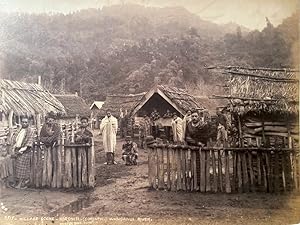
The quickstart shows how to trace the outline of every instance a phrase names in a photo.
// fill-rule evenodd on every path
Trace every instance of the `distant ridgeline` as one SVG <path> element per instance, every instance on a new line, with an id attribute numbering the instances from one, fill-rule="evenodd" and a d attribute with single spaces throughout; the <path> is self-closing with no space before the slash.
<path id="1" fill-rule="evenodd" d="M 32 82 L 36 80 L 37 76 L 42 76 L 43 86 L 53 93 L 72 93 L 77 92 L 90 102 L 95 99 L 103 101 L 108 94 L 128 94 L 132 89 L 136 93 L 147 92 L 153 83 L 181 87 L 185 84 L 195 84 L 208 85 L 207 90 L 211 90 L 218 78 L 209 75 L 204 68 L 208 65 L 233 65 L 275 67 L 291 66 L 295 61 L 298 54 L 296 49 L 299 38 L 298 14 L 293 15 L 282 22 L 279 26 L 275 27 L 268 20 L 266 27 L 261 31 L 250 31 L 235 24 L 219 25 L 204 20 L 180 7 L 168 8 L 147 8 L 135 5 L 105 7 L 101 10 L 89 9 L 66 15 L 62 14 L 41 15 L 17 14 L 1 15 L 0 30 L 2 43 L 1 48 L 1 74 L 2 78 Z"/>

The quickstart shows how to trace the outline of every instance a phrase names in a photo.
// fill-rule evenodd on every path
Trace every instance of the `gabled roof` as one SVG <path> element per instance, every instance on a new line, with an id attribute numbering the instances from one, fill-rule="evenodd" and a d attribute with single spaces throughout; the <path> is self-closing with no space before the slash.
<path id="1" fill-rule="evenodd" d="M 11 109 L 17 115 L 29 115 L 27 116 L 38 114 L 46 115 L 47 113 L 51 111 L 55 113 L 64 114 L 65 112 L 64 106 L 48 91 L 40 85 L 33 83 L 27 83 L 23 82 L 0 79 L 0 90 L 1 102 L 0 109 L 4 112 L 9 112 Z"/>
<path id="2" fill-rule="evenodd" d="M 186 90 L 174 87 L 171 87 L 163 85 L 158 85 L 153 87 L 150 91 L 145 94 L 140 102 L 134 109 L 131 114 L 131 115 L 135 115 L 156 92 L 158 94 L 171 105 L 180 113 L 185 116 L 186 111 L 193 108 L 200 109 L 205 109 L 202 105 L 198 103 L 195 97 L 189 94 Z"/>
<path id="3" fill-rule="evenodd" d="M 95 107 L 97 109 L 101 109 L 104 103 L 104 101 L 94 101 L 90 107 L 90 109 L 93 109 Z"/>
<path id="4" fill-rule="evenodd" d="M 101 116 L 105 116 L 107 109 L 108 111 L 109 109 L 113 116 L 118 117 L 120 116 L 120 110 L 122 109 L 124 114 L 126 110 L 129 114 L 141 100 L 145 94 L 145 92 L 143 93 L 136 94 L 122 95 L 108 95 L 102 107 L 99 111 L 98 115 Z"/>
<path id="5" fill-rule="evenodd" d="M 76 115 L 83 116 L 90 116 L 90 111 L 89 107 L 84 100 L 79 96 L 75 94 L 69 94 L 67 95 L 55 95 L 55 96 L 62 104 L 65 107 L 66 113 L 65 117 L 71 118 L 69 117 L 75 117 Z"/>

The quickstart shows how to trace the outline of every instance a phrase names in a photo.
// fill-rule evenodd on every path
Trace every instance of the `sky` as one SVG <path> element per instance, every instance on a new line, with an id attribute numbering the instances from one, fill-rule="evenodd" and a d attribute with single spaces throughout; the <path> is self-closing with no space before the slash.
<path id="1" fill-rule="evenodd" d="M 101 8 L 108 5 L 133 3 L 140 4 L 147 6 L 161 7 L 176 6 L 182 6 L 189 10 L 189 11 L 198 15 L 203 19 L 222 24 L 232 22 L 239 24 L 251 29 L 257 29 L 261 30 L 266 24 L 265 17 L 268 17 L 271 22 L 275 25 L 280 24 L 284 18 L 288 17 L 298 9 L 300 5 L 299 0 L 0 0 L 0 11 L 11 12 L 26 12 L 33 13 L 56 12 L 68 13 L 70 12 L 88 8 Z"/>

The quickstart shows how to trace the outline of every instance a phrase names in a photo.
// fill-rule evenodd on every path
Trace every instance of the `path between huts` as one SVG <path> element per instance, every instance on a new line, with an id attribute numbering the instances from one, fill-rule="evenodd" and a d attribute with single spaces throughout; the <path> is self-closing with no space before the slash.
<path id="1" fill-rule="evenodd" d="M 94 190 L 77 192 L 73 190 L 66 191 L 42 190 L 29 189 L 25 190 L 3 189 L 0 194 L 1 200 L 8 209 L 6 213 L 1 213 L 1 221 L 6 222 L 1 224 L 118 224 L 175 224 L 229 224 L 295 224 L 300 222 L 300 196 L 292 194 L 288 195 L 274 195 L 261 193 L 237 194 L 210 194 L 157 191 L 148 189 L 147 166 L 147 150 L 139 150 L 139 164 L 135 166 L 125 166 L 121 159 L 121 141 L 118 139 L 116 157 L 118 165 L 104 165 L 105 159 L 100 137 L 96 135 L 96 163 L 97 167 L 96 186 Z M 40 221 L 42 216 L 50 217 L 48 222 L 36 223 L 32 221 L 8 220 L 7 215 L 19 218 L 33 218 L 37 216 Z M 66 223 L 56 218 L 74 218 Z M 57 219 L 51 221 L 52 217 Z"/>

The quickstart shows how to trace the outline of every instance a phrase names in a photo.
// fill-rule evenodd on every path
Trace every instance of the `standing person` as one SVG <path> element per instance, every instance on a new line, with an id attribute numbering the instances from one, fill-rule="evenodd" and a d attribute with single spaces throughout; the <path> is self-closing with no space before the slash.
<path id="1" fill-rule="evenodd" d="M 191 120 L 187 125 L 185 136 L 185 141 L 186 141 L 188 145 L 199 146 L 206 146 L 210 135 L 210 132 L 208 123 L 204 122 L 200 119 L 199 112 L 197 111 L 192 111 L 191 116 Z"/>
<path id="2" fill-rule="evenodd" d="M 21 123 L 22 127 L 21 128 L 12 138 L 12 142 L 11 142 L 13 147 L 12 151 L 13 153 L 13 157 L 15 157 L 15 173 L 14 182 L 12 186 L 19 189 L 21 188 L 22 189 L 26 188 L 29 181 L 30 167 L 31 154 L 31 150 L 33 146 L 34 140 L 34 131 L 29 125 L 29 121 L 27 117 L 25 117 L 21 119 Z"/>
<path id="3" fill-rule="evenodd" d="M 219 110 L 217 112 L 216 124 L 217 126 L 217 146 L 224 147 L 228 146 L 227 145 L 228 137 L 227 131 L 228 125 L 227 127 L 228 121 L 225 115 Z"/>
<path id="4" fill-rule="evenodd" d="M 173 134 L 173 139 L 174 143 L 182 143 L 183 141 L 182 124 L 182 119 L 180 117 L 179 118 L 175 112 L 173 115 L 173 118 L 171 123 Z"/>
<path id="5" fill-rule="evenodd" d="M 102 134 L 103 139 L 103 143 L 104 149 L 106 153 L 106 163 L 104 164 L 116 164 L 115 160 L 114 162 L 114 158 L 116 143 L 116 138 L 118 126 L 118 123 L 116 118 L 112 116 L 110 111 L 108 110 L 105 117 L 102 120 L 100 126 L 100 134 Z"/>
<path id="6" fill-rule="evenodd" d="M 93 135 L 91 131 L 88 128 L 89 122 L 88 124 L 89 119 L 86 117 L 81 117 L 80 122 L 81 122 L 80 125 L 79 129 L 75 134 L 75 143 L 80 144 L 92 144 L 92 139 Z"/>
<path id="7" fill-rule="evenodd" d="M 56 117 L 54 114 L 50 113 L 46 116 L 46 122 L 44 123 L 40 132 L 40 141 L 45 144 L 46 147 L 53 147 L 58 144 L 58 140 L 60 135 L 61 130 L 59 125 L 56 122 Z"/>
<path id="8" fill-rule="evenodd" d="M 187 110 L 186 114 L 183 119 L 182 122 L 182 130 L 183 140 L 185 137 L 186 129 L 187 125 L 191 120 L 191 112 L 192 112 L 191 110 Z"/>

